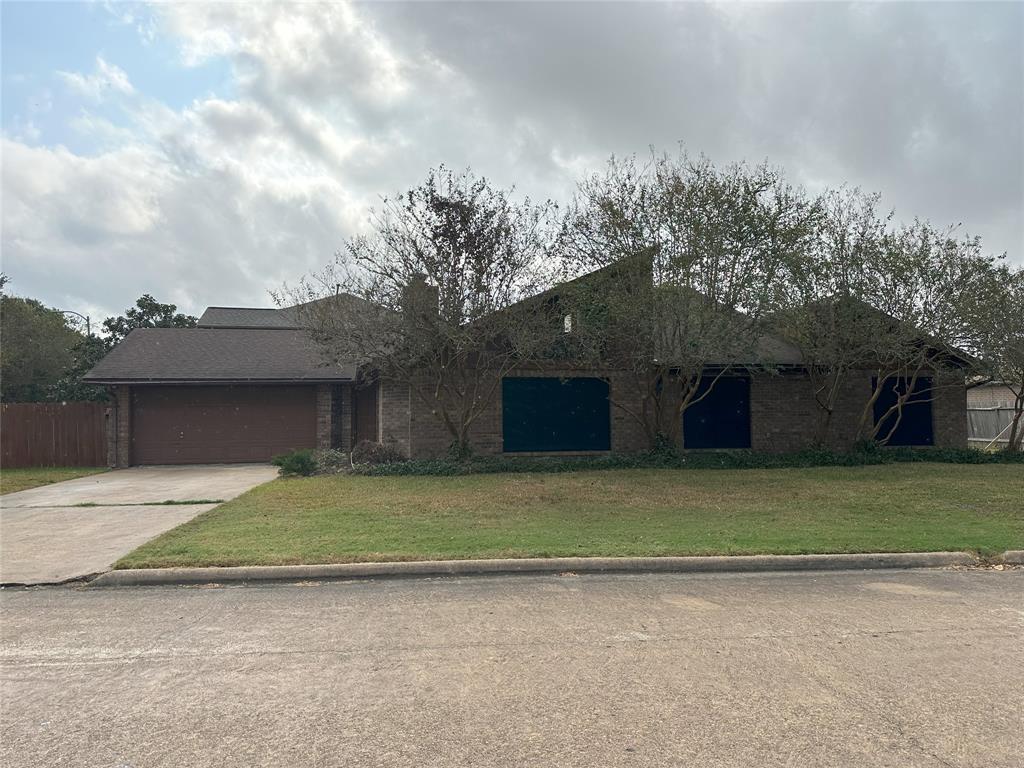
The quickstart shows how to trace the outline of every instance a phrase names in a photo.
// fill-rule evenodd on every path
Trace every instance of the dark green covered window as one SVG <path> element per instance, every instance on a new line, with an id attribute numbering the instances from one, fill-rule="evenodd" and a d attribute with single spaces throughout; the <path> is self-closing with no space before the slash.
<path id="1" fill-rule="evenodd" d="M 745 377 L 722 377 L 715 381 L 714 377 L 703 377 L 695 397 L 696 401 L 685 410 L 683 415 L 684 447 L 688 449 L 732 449 L 747 448 L 751 447 L 750 380 Z"/>
<path id="2" fill-rule="evenodd" d="M 899 398 L 906 395 L 911 381 L 903 377 L 891 379 L 883 383 L 880 394 L 873 407 L 875 422 L 880 425 L 877 436 L 880 440 L 889 436 L 887 444 L 891 446 L 934 446 L 934 438 L 932 404 L 933 391 L 931 378 L 922 377 L 915 380 L 913 391 L 900 411 L 895 410 Z M 873 386 L 878 386 L 876 376 L 873 380 Z"/>
<path id="3" fill-rule="evenodd" d="M 596 378 L 529 378 L 511 377 L 503 379 L 503 450 L 507 452 L 550 451 L 586 451 L 610 449 L 610 425 L 609 390 L 607 381 Z"/>

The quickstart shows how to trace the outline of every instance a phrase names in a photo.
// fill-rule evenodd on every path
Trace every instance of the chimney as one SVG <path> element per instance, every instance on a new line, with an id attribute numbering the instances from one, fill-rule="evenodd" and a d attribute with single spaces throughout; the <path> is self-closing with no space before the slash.
<path id="1" fill-rule="evenodd" d="M 436 318 L 439 313 L 439 292 L 438 288 L 427 283 L 425 273 L 414 273 L 411 277 L 403 290 L 402 301 L 402 312 L 408 317 Z"/>

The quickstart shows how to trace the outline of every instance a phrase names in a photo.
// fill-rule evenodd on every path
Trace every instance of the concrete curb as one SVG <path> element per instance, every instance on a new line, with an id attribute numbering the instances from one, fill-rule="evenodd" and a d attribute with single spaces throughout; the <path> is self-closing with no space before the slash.
<path id="1" fill-rule="evenodd" d="M 976 565 L 979 559 L 965 552 L 932 552 L 928 553 L 894 553 L 681 557 L 585 557 L 389 562 L 309 565 L 147 569 L 116 570 L 103 573 L 89 583 L 91 587 L 179 585 L 236 582 L 282 581 L 513 574 L 592 573 L 721 573 L 926 568 Z"/>
<path id="2" fill-rule="evenodd" d="M 1014 565 L 1024 565 L 1024 550 L 1011 550 L 1003 553 L 1001 557 L 1001 562 Z"/>

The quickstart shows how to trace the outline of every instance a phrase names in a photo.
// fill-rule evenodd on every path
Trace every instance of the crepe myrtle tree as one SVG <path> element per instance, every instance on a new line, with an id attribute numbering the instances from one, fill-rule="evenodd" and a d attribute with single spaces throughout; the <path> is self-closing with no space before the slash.
<path id="1" fill-rule="evenodd" d="M 869 323 L 868 359 L 874 363 L 870 395 L 861 412 L 857 438 L 887 444 L 897 429 L 908 404 L 933 400 L 943 389 L 963 387 L 965 376 L 970 376 L 978 362 L 965 352 L 971 338 L 967 309 L 974 300 L 975 293 L 996 261 L 983 253 L 979 238 L 957 236 L 956 226 L 940 230 L 925 222 L 917 221 L 886 233 L 879 249 L 877 271 L 868 283 L 867 303 L 881 314 L 881 319 Z M 892 406 L 876 415 L 877 400 L 887 391 L 893 394 Z"/>
<path id="2" fill-rule="evenodd" d="M 741 163 L 718 168 L 705 157 L 691 158 L 684 152 L 676 156 L 656 155 L 643 165 L 634 158 L 610 160 L 604 172 L 583 180 L 563 223 L 559 245 L 568 279 L 597 269 L 596 274 L 572 280 L 562 290 L 578 354 L 594 364 L 630 372 L 637 398 L 612 396 L 612 404 L 640 423 L 652 448 L 679 446 L 684 412 L 709 394 L 720 377 L 731 371 L 768 366 L 773 352 L 762 321 L 765 312 L 775 304 L 779 271 L 807 243 L 818 215 L 817 203 L 785 182 L 780 171 L 767 165 L 751 166 Z"/>
<path id="3" fill-rule="evenodd" d="M 546 265 L 556 228 L 557 207 L 550 201 L 535 205 L 529 199 L 513 200 L 513 190 L 498 189 L 470 171 L 456 172 L 442 166 L 429 172 L 424 183 L 402 194 L 383 199 L 381 207 L 371 214 L 369 234 L 352 238 L 327 269 L 302 281 L 296 289 L 286 289 L 280 298 L 299 302 L 304 322 L 336 361 L 356 361 L 372 375 L 408 383 L 414 396 L 423 402 L 450 433 L 453 455 L 467 455 L 471 425 L 492 405 L 501 380 L 512 368 L 538 358 L 561 329 L 543 302 L 525 311 L 516 304 L 548 288 L 551 277 Z"/>
<path id="4" fill-rule="evenodd" d="M 820 215 L 805 250 L 794 253 L 786 263 L 779 287 L 778 306 L 771 316 L 772 327 L 797 347 L 822 418 L 818 422 L 816 442 L 827 446 L 834 438 L 834 415 L 843 394 L 842 385 L 853 371 L 869 367 L 877 350 L 878 339 L 887 335 L 893 320 L 876 310 L 871 303 L 884 268 L 881 253 L 894 213 L 879 213 L 880 196 L 847 187 L 827 191 L 818 199 Z"/>
<path id="5" fill-rule="evenodd" d="M 785 266 L 784 277 L 780 284 L 779 306 L 772 316 L 772 326 L 797 347 L 811 383 L 816 403 L 822 413 L 816 438 L 819 444 L 827 445 L 832 437 L 833 417 L 840 397 L 841 385 L 851 371 L 864 364 L 875 330 L 872 326 L 882 318 L 865 303 L 872 271 L 868 266 L 877 263 L 879 250 L 891 214 L 882 217 L 878 213 L 879 196 L 864 194 L 858 189 L 844 189 L 826 191 L 819 200 L 821 214 L 805 251 L 795 253 Z"/>
<path id="6" fill-rule="evenodd" d="M 870 385 L 859 409 L 855 439 L 886 444 L 892 438 L 908 405 L 932 400 L 943 388 L 960 386 L 977 361 L 965 352 L 972 347 L 971 307 L 986 303 L 978 291 L 998 260 L 983 254 L 978 238 L 958 237 L 955 227 L 940 230 L 923 221 L 894 227 L 892 212 L 879 213 L 879 195 L 866 194 L 855 188 L 828 191 L 820 198 L 822 215 L 810 246 L 788 263 L 780 289 L 781 309 L 771 318 L 774 327 L 799 349 L 823 417 L 817 439 L 824 444 L 832 440 L 833 417 L 844 382 L 855 371 L 870 371 Z M 891 393 L 885 412 L 876 415 L 876 405 L 885 394 Z"/>

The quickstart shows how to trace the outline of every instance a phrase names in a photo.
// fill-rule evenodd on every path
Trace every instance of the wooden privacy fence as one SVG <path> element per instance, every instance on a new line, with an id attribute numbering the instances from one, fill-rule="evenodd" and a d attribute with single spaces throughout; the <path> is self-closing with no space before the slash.
<path id="1" fill-rule="evenodd" d="M 971 407 L 967 409 L 968 421 L 968 440 L 972 445 L 993 443 L 997 445 L 1008 443 L 1009 437 L 1009 429 L 1014 412 L 1012 408 L 1006 407 Z"/>
<path id="2" fill-rule="evenodd" d="M 107 465 L 106 415 L 109 405 L 97 402 L 72 402 L 68 403 L 0 403 L 0 468 L 57 466 L 103 466 Z"/>

